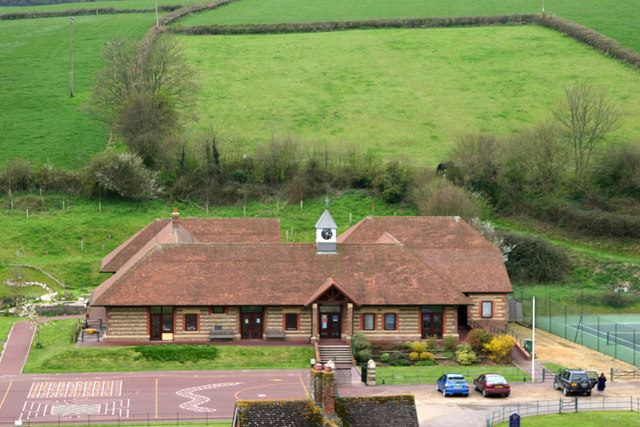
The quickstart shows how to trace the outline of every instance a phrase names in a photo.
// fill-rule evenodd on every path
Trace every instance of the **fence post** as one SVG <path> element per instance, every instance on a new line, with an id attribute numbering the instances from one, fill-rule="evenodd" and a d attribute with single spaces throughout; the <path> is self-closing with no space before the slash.
<path id="1" fill-rule="evenodd" d="M 617 333 L 617 323 L 618 322 L 614 323 L 615 336 L 614 337 L 614 354 L 616 355 L 613 357 L 617 359 L 617 348 L 618 344 Z"/>
<path id="2" fill-rule="evenodd" d="M 562 414 L 562 407 L 563 401 L 561 397 L 559 400 L 559 414 Z"/>
<path id="3" fill-rule="evenodd" d="M 578 410 L 578 397 L 576 396 L 574 397 L 575 401 L 575 411 L 577 414 Z"/>
<path id="4" fill-rule="evenodd" d="M 614 369 L 612 368 L 610 368 L 610 374 L 611 382 L 615 381 L 614 380 Z"/>
<path id="5" fill-rule="evenodd" d="M 600 316 L 597 316 L 597 350 L 600 351 L 599 346 L 600 348 Z"/>

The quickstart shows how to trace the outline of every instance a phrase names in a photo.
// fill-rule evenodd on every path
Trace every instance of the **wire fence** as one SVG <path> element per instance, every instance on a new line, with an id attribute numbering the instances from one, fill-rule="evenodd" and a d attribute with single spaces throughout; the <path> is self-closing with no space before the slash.
<path id="1" fill-rule="evenodd" d="M 627 399 L 609 399 L 605 398 L 596 400 L 579 398 L 577 396 L 571 399 L 562 399 L 530 402 L 526 402 L 510 405 L 506 405 L 490 413 L 486 417 L 486 426 L 489 427 L 502 422 L 508 421 L 513 414 L 517 414 L 521 417 L 528 417 L 540 415 L 572 413 L 592 411 L 633 411 L 640 412 L 640 398 L 631 396 Z"/>
<path id="2" fill-rule="evenodd" d="M 571 341 L 585 346 L 636 366 L 640 366 L 640 315 L 632 315 L 628 314 L 612 315 L 585 314 L 581 308 L 562 304 L 547 298 L 537 297 L 535 323 L 536 327 L 552 333 Z M 520 295 L 514 295 L 522 304 L 523 322 L 532 326 L 532 296 L 521 291 Z"/>

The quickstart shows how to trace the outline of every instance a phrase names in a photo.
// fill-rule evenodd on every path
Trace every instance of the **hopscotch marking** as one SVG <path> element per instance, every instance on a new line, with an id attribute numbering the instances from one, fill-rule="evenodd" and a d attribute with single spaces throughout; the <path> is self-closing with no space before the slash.
<path id="1" fill-rule="evenodd" d="M 194 392 L 232 386 L 242 384 L 242 382 L 230 382 L 228 383 L 224 383 L 212 384 L 178 390 L 176 393 L 179 396 L 190 399 L 190 400 L 179 405 L 180 408 L 196 412 L 215 412 L 216 408 L 211 408 L 201 407 L 200 405 L 204 404 L 210 401 L 210 398 L 200 395 Z"/>
<path id="2" fill-rule="evenodd" d="M 90 397 L 117 397 L 121 396 L 122 390 L 122 380 L 105 380 L 101 381 L 74 381 L 68 382 L 64 381 L 60 382 L 33 382 L 28 395 L 28 399 L 50 399 L 67 398 Z"/>

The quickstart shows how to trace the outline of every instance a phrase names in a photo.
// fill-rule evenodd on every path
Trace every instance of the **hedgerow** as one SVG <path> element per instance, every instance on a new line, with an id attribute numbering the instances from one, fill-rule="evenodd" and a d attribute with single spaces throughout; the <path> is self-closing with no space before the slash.
<path id="1" fill-rule="evenodd" d="M 142 346 L 143 345 L 133 348 L 139 354 L 134 360 L 145 359 L 149 361 L 157 361 L 162 362 L 175 361 L 183 363 L 189 361 L 196 362 L 200 360 L 214 360 L 217 355 L 217 348 L 211 345 L 150 345 Z"/>

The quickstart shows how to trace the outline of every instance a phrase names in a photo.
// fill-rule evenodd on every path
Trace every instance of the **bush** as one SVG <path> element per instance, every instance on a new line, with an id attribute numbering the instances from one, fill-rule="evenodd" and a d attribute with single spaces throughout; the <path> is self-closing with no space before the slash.
<path id="1" fill-rule="evenodd" d="M 459 216 L 466 220 L 481 215 L 483 205 L 480 197 L 444 179 L 433 179 L 428 183 L 412 192 L 412 197 L 421 214 L 427 216 Z"/>
<path id="2" fill-rule="evenodd" d="M 134 347 L 134 351 L 140 354 L 134 360 L 145 359 L 149 361 L 167 362 L 171 361 L 175 361 L 183 363 L 189 361 L 196 362 L 200 360 L 214 360 L 217 355 L 217 348 L 211 345 L 177 345 L 172 345 L 138 346 Z"/>
<path id="3" fill-rule="evenodd" d="M 512 247 L 505 265 L 512 281 L 520 281 L 544 283 L 562 281 L 570 269 L 570 263 L 566 254 L 560 249 L 554 246 L 547 241 L 539 237 L 534 237 L 505 232 L 504 235 L 504 243 Z"/>
<path id="4" fill-rule="evenodd" d="M 437 337 L 434 335 L 430 335 L 432 336 L 428 336 L 426 341 L 427 349 L 428 351 L 432 352 L 436 350 L 437 348 Z"/>
<path id="5" fill-rule="evenodd" d="M 411 345 L 411 349 L 413 352 L 422 353 L 426 351 L 428 349 L 427 348 L 426 344 L 420 341 L 416 341 Z"/>
<path id="6" fill-rule="evenodd" d="M 357 350 L 355 351 L 364 350 L 371 350 L 372 347 L 371 344 L 363 333 L 358 333 L 354 335 L 353 336 L 352 341 L 355 349 Z"/>
<path id="7" fill-rule="evenodd" d="M 104 152 L 95 156 L 84 170 L 85 191 L 91 196 L 98 194 L 109 195 L 116 195 L 126 199 L 153 199 L 157 197 L 160 191 L 157 181 L 157 173 L 151 171 L 145 167 L 140 157 L 130 153 L 122 153 Z"/>
<path id="8" fill-rule="evenodd" d="M 426 360 L 435 361 L 435 356 L 430 352 L 423 352 L 419 355 L 422 360 Z"/>
<path id="9" fill-rule="evenodd" d="M 593 169 L 592 176 L 592 180 L 604 191 L 608 194 L 614 197 L 625 196 L 636 197 L 640 197 L 640 142 L 635 142 L 612 147 L 605 152 L 603 154 Z"/>
<path id="10" fill-rule="evenodd" d="M 415 366 L 431 366 L 436 364 L 435 360 L 420 360 L 415 363 Z"/>
<path id="11" fill-rule="evenodd" d="M 487 344 L 483 346 L 484 351 L 490 353 L 489 358 L 493 361 L 497 363 L 503 363 L 511 361 L 511 355 L 512 349 L 515 344 L 515 339 L 509 335 L 503 334 L 495 337 Z"/>
<path id="12" fill-rule="evenodd" d="M 420 354 L 417 352 L 412 352 L 408 354 L 409 359 L 413 362 L 415 362 L 420 358 Z"/>
<path id="13" fill-rule="evenodd" d="M 363 349 L 356 352 L 356 359 L 358 362 L 365 363 L 372 359 L 373 359 L 372 351 L 369 349 Z"/>
<path id="14" fill-rule="evenodd" d="M 413 343 L 409 341 L 408 341 L 401 343 L 399 346 L 400 349 L 406 350 L 410 349 Z"/>
<path id="15" fill-rule="evenodd" d="M 387 363 L 389 359 L 389 353 L 382 353 L 380 357 L 380 361 L 384 363 Z"/>
<path id="16" fill-rule="evenodd" d="M 393 357 L 388 360 L 389 365 L 394 366 L 410 366 L 411 362 L 405 357 L 404 357 L 400 359 L 398 358 Z"/>
<path id="17" fill-rule="evenodd" d="M 448 335 L 450 336 L 445 336 L 443 339 L 443 348 L 447 351 L 452 352 L 456 350 L 457 340 L 458 339 L 454 336 Z"/>
<path id="18" fill-rule="evenodd" d="M 446 351 L 444 352 L 443 353 L 443 354 L 446 358 L 451 359 L 455 358 L 454 357 L 454 353 L 451 351 Z"/>
<path id="19" fill-rule="evenodd" d="M 472 350 L 470 345 L 466 343 L 462 343 L 457 346 L 456 357 L 456 361 L 462 365 L 471 365 L 477 361 L 477 357 L 476 353 Z"/>
<path id="20" fill-rule="evenodd" d="M 466 341 L 471 347 L 473 351 L 478 352 L 483 350 L 483 346 L 488 343 L 493 339 L 493 334 L 483 329 L 479 328 L 473 328 L 469 333 L 467 337 Z"/>
<path id="21" fill-rule="evenodd" d="M 401 201 L 405 198 L 409 181 L 409 173 L 405 166 L 396 161 L 388 164 L 383 172 L 374 181 L 374 186 L 380 195 L 380 197 L 388 203 L 397 203 Z"/>

